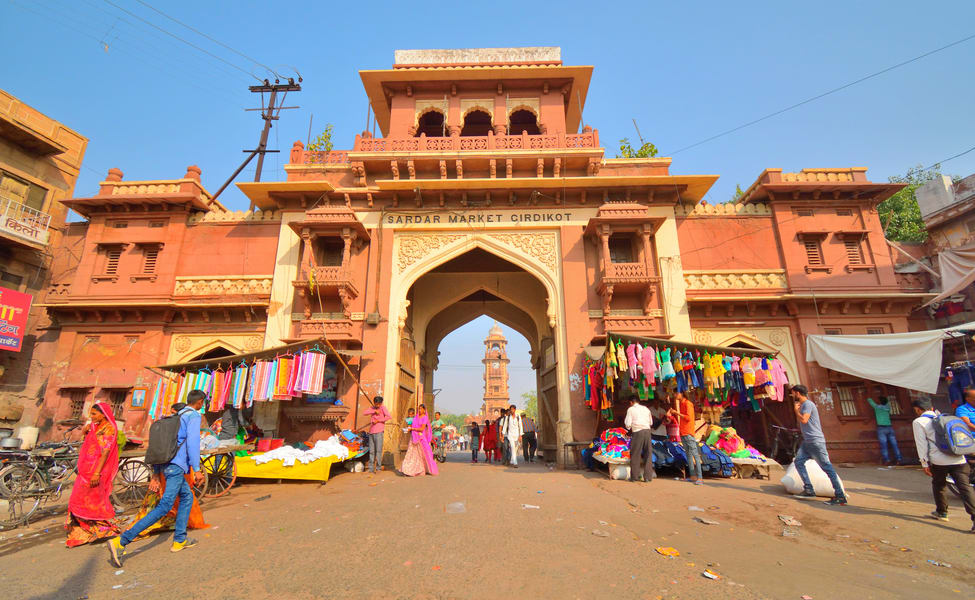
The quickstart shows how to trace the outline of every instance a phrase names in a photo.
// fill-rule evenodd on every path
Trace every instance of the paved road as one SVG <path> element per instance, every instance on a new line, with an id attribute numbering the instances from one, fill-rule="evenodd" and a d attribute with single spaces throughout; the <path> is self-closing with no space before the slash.
<path id="1" fill-rule="evenodd" d="M 221 598 L 383 598 L 784 598 L 972 598 L 974 536 L 962 533 L 968 522 L 960 508 L 952 508 L 953 522 L 945 524 L 922 518 L 931 508 L 927 478 L 917 470 L 840 469 L 854 504 L 842 510 L 787 498 L 777 483 L 720 479 L 699 487 L 665 478 L 648 485 L 611 481 L 597 473 L 553 470 L 539 463 L 515 469 L 464 462 L 462 453 L 452 455 L 439 477 L 405 478 L 388 471 L 375 476 L 340 472 L 325 486 L 307 483 L 247 484 L 203 506 L 212 529 L 196 533 L 200 546 L 171 555 L 168 534 L 132 545 L 122 574 L 109 564 L 104 544 L 68 550 L 55 520 L 0 535 L 0 564 L 8 598 L 58 599 Z M 783 537 L 780 513 L 802 521 L 798 536 Z M 668 559 L 654 552 L 656 546 L 675 546 L 682 555 Z M 708 566 L 722 577 L 714 582 L 701 576 Z M 450 503 L 463 503 L 463 513 L 446 512 Z M 950 568 L 931 565 L 927 559 L 950 563 Z M 712 526 L 696 522 L 695 516 L 719 523 Z"/>

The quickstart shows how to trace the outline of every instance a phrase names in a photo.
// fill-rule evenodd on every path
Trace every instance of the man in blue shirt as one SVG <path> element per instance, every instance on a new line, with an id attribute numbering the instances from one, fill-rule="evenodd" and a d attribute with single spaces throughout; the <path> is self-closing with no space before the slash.
<path id="1" fill-rule="evenodd" d="M 834 497 L 825 504 L 833 506 L 843 506 L 847 504 L 847 499 L 836 472 L 829 459 L 825 439 L 816 405 L 807 398 L 808 392 L 804 385 L 796 385 L 791 388 L 790 395 L 794 402 L 794 409 L 803 439 L 794 460 L 795 467 L 804 484 L 804 489 L 799 497 L 810 498 L 816 496 L 814 489 L 805 466 L 806 462 L 811 459 L 817 463 L 830 480 L 834 490 Z"/>
<path id="2" fill-rule="evenodd" d="M 180 426 L 177 436 L 178 449 L 172 460 L 161 468 L 161 472 L 165 478 L 165 490 L 155 508 L 118 537 L 112 538 L 108 544 L 112 561 L 117 567 L 121 567 L 126 546 L 146 529 L 160 520 L 172 509 L 177 497 L 179 498 L 179 505 L 175 522 L 174 542 L 170 552 L 177 552 L 185 548 L 196 545 L 196 539 L 187 538 L 187 526 L 193 502 L 193 494 L 191 488 L 184 475 L 189 473 L 197 484 L 204 478 L 200 470 L 200 427 L 201 419 L 200 410 L 206 397 L 202 390 L 193 390 L 188 393 L 186 406 L 179 411 Z M 149 483 L 149 490 L 158 493 L 160 487 L 159 466 Z"/>
<path id="3" fill-rule="evenodd" d="M 971 431 L 975 432 L 975 388 L 968 387 L 964 390 L 963 401 L 955 410 L 955 415 L 963 420 Z M 966 460 L 969 466 L 970 473 L 975 473 L 975 455 L 967 455 Z M 975 481 L 975 475 L 970 475 L 971 480 Z"/>

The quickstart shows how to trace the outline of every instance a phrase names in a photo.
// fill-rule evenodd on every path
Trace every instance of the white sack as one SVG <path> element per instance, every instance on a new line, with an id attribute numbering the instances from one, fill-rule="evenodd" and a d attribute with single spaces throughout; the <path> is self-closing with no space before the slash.
<path id="1" fill-rule="evenodd" d="M 939 269 L 941 274 L 941 286 L 943 291 L 923 306 L 927 306 L 941 301 L 955 294 L 975 281 L 975 242 L 954 248 L 941 251 L 938 256 Z"/>
<path id="2" fill-rule="evenodd" d="M 941 369 L 943 329 L 905 333 L 876 335 L 808 335 L 806 345 L 806 359 L 817 363 L 823 367 L 869 380 L 932 394 L 937 392 L 939 377 Z"/>
<path id="3" fill-rule="evenodd" d="M 829 478 L 814 460 L 808 460 L 805 464 L 806 469 L 815 492 L 817 496 L 832 498 L 835 494 Z M 784 475 L 780 481 L 788 493 L 795 495 L 800 493 L 804 490 L 804 485 L 793 462 L 787 468 Z M 840 479 L 841 488 L 845 491 L 845 486 Z"/>

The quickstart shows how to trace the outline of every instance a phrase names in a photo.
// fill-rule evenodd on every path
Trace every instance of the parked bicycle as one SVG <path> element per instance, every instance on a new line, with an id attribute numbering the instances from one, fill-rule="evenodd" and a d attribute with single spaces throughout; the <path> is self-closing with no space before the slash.
<path id="1" fill-rule="evenodd" d="M 57 449 L 42 449 L 30 453 L 28 461 L 9 464 L 0 470 L 0 527 L 9 528 L 29 524 L 30 520 L 43 506 L 55 503 L 60 500 L 65 485 L 77 469 L 77 459 L 72 463 L 62 457 L 56 457 Z"/>

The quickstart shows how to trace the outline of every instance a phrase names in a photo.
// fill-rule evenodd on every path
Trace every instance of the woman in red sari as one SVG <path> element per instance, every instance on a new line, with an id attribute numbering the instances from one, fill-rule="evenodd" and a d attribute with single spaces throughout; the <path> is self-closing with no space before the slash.
<path id="1" fill-rule="evenodd" d="M 481 437 L 482 448 L 485 452 L 487 465 L 492 463 L 492 457 L 496 454 L 497 438 L 497 426 L 494 422 L 486 421 Z"/>
<path id="2" fill-rule="evenodd" d="M 66 545 L 72 547 L 119 535 L 121 530 L 115 519 L 115 510 L 110 498 L 114 479 L 118 469 L 119 448 L 117 427 L 111 407 L 107 403 L 99 402 L 92 406 L 89 412 L 90 421 L 79 453 L 78 470 L 68 505 L 68 516 L 64 527 L 68 531 Z"/>

